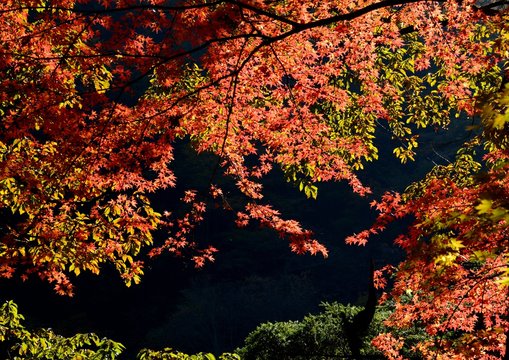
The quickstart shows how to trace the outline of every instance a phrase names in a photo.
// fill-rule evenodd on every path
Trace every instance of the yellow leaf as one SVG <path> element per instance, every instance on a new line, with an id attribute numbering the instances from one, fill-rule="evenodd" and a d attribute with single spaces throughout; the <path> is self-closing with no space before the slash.
<path id="1" fill-rule="evenodd" d="M 451 238 L 449 241 L 449 248 L 455 251 L 457 251 L 460 249 L 465 247 L 462 243 L 462 242 L 454 238 Z"/>
<path id="2" fill-rule="evenodd" d="M 474 208 L 478 211 L 478 214 L 486 214 L 491 212 L 493 202 L 491 201 L 493 200 L 486 199 L 482 199 L 479 205 Z"/>
<path id="3" fill-rule="evenodd" d="M 509 120 L 508 117 L 509 117 L 507 113 L 505 114 L 497 114 L 494 118 L 492 125 L 493 128 L 498 129 L 502 129 L 507 121 Z"/>

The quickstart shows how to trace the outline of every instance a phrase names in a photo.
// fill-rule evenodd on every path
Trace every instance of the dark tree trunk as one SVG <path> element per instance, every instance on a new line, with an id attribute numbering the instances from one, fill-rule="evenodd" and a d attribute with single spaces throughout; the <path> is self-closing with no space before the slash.
<path id="1" fill-rule="evenodd" d="M 364 309 L 354 316 L 351 322 L 346 324 L 347 337 L 352 355 L 353 358 L 360 358 L 360 352 L 362 345 L 363 339 L 366 335 L 375 313 L 377 302 L 376 290 L 374 284 L 374 265 L 373 260 L 371 259 L 370 268 L 368 296 Z"/>

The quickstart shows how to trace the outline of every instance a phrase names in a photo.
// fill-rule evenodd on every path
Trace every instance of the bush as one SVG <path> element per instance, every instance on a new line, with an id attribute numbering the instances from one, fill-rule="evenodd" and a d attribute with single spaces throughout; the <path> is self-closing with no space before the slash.
<path id="1" fill-rule="evenodd" d="M 262 324 L 249 334 L 245 341 L 244 347 L 236 350 L 243 360 L 285 359 L 300 360 L 318 359 L 332 357 L 330 358 L 350 357 L 351 353 L 346 330 L 347 325 L 362 308 L 360 307 L 335 303 L 322 303 L 323 310 L 320 314 L 306 316 L 303 320 Z M 367 335 L 364 337 L 361 352 L 362 357 L 376 358 L 381 357 L 380 353 L 370 345 L 370 341 L 383 328 L 382 321 L 389 313 L 385 311 L 377 311 Z"/>

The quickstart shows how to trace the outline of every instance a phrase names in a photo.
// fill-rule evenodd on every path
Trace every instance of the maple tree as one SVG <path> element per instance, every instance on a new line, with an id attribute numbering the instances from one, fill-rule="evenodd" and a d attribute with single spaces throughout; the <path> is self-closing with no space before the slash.
<path id="1" fill-rule="evenodd" d="M 379 157 L 374 143 L 377 128 L 389 131 L 395 139 L 394 154 L 404 162 L 414 159 L 421 128 L 446 128 L 457 114 L 460 122 L 466 117 L 481 127 L 480 133 L 461 150 L 455 163 L 437 168 L 425 179 L 408 189 L 404 195 L 388 194 L 375 206 L 383 213 L 373 228 L 348 239 L 349 242 L 363 244 L 371 233 L 378 233 L 391 219 L 412 215 L 416 222 L 408 234 L 395 241 L 408 252 L 406 261 L 399 267 L 393 294 L 399 300 L 392 324 L 401 325 L 420 321 L 436 337 L 418 347 L 427 356 L 432 353 L 468 357 L 467 350 L 476 356 L 497 357 L 503 353 L 507 326 L 506 291 L 499 286 L 506 281 L 506 100 L 501 66 L 506 54 L 506 20 L 500 3 L 477 4 L 475 1 L 380 0 L 382 1 L 4 0 L 0 6 L 0 201 L 5 222 L 0 227 L 0 275 L 9 277 L 17 272 L 24 277 L 35 274 L 55 285 L 60 294 L 73 294 L 69 273 L 99 272 L 102 264 L 113 264 L 128 285 L 139 281 L 144 269 L 140 258 L 145 248 L 151 257 L 166 251 L 178 254 L 190 248 L 196 249 L 193 259 L 200 265 L 211 259 L 216 249 L 200 246 L 189 237 L 211 205 L 230 206 L 221 188 L 219 175 L 231 176 L 247 202 L 237 210 L 237 222 L 242 227 L 254 221 L 277 231 L 295 252 L 327 255 L 327 250 L 294 220 L 288 220 L 263 200 L 262 178 L 276 165 L 308 198 L 317 196 L 317 182 L 347 181 L 355 193 L 366 195 L 370 192 L 356 174 L 366 163 Z M 208 189 L 185 189 L 179 209 L 155 209 L 152 193 L 174 189 L 177 181 L 172 168 L 175 143 L 188 139 L 196 151 L 214 153 L 218 159 Z M 380 335 L 379 344 L 388 354 L 396 354 L 402 340 Z M 485 146 L 484 169 L 472 153 L 474 145 Z M 160 229 L 168 232 L 166 240 L 154 243 L 153 234 Z M 484 107 L 484 123 L 477 124 L 475 120 Z"/>
<path id="2" fill-rule="evenodd" d="M 394 242 L 406 251 L 405 260 L 395 269 L 388 265 L 384 270 L 390 273 L 396 270 L 390 296 L 397 306 L 386 324 L 394 329 L 409 329 L 417 326 L 423 328 L 428 336 L 413 346 L 413 351 L 424 358 L 447 359 L 506 359 L 509 346 L 509 315 L 507 286 L 509 282 L 508 254 L 507 250 L 509 214 L 508 202 L 508 136 L 506 124 L 508 116 L 509 85 L 505 76 L 498 84 L 498 91 L 479 99 L 478 122 L 471 127 L 476 133 L 457 152 L 455 160 L 446 165 L 435 166 L 423 179 L 410 185 L 403 194 L 387 193 L 379 200 L 371 204 L 381 213 L 371 228 L 348 238 L 347 242 L 363 244 L 372 235 L 379 232 L 396 219 L 410 217 L 413 221 L 407 232 L 399 236 Z M 391 359 L 402 358 L 400 350 L 407 344 L 404 336 L 396 336 L 390 330 L 373 341 Z M 493 43 L 493 49 L 507 55 L 507 18 L 502 16 L 503 22 L 498 25 L 499 36 Z M 380 278 L 380 287 L 385 286 L 385 279 Z"/>
<path id="3" fill-rule="evenodd" d="M 398 194 L 386 194 L 382 200 L 372 204 L 381 212 L 376 223 L 357 238 L 353 235 L 348 241 L 365 241 L 367 236 L 378 232 L 395 219 L 411 216 L 414 220 L 407 233 L 398 237 L 395 242 L 406 251 L 405 261 L 398 266 L 391 295 L 396 301 L 396 308 L 387 324 L 398 329 L 410 328 L 416 325 L 425 328 L 429 337 L 413 347 L 425 358 L 484 359 L 500 359 L 507 354 L 509 334 L 508 325 L 509 315 L 507 286 L 509 281 L 507 242 L 509 216 L 507 186 L 508 182 L 507 131 L 503 129 L 507 113 L 507 84 L 500 93 L 484 111 L 484 131 L 459 150 L 455 161 L 445 166 L 437 166 L 423 180 L 411 185 L 402 196 Z M 374 342 L 391 358 L 400 358 L 398 351 L 406 344 L 403 337 L 395 337 L 389 332 L 379 336 Z M 476 151 L 484 153 L 482 157 L 474 155 Z M 384 270 L 392 271 L 390 266 Z"/>

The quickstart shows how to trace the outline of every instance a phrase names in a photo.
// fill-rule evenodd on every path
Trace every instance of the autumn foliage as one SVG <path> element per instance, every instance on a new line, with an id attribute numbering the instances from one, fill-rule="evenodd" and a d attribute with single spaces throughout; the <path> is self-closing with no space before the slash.
<path id="1" fill-rule="evenodd" d="M 311 233 L 264 202 L 262 180 L 275 166 L 282 169 L 286 177 L 310 198 L 317 197 L 317 182 L 346 180 L 356 194 L 369 195 L 370 189 L 355 174 L 379 155 L 374 140 L 377 131 L 390 131 L 394 140 L 394 154 L 402 161 L 414 160 L 421 128 L 446 129 L 452 120 L 471 125 L 472 137 L 459 152 L 456 162 L 435 168 L 426 178 L 408 188 L 404 194 L 387 194 L 373 206 L 382 214 L 372 228 L 346 240 L 360 245 L 395 219 L 410 216 L 415 223 L 395 242 L 407 252 L 407 259 L 397 268 L 392 293 L 398 304 L 389 324 L 399 328 L 419 323 L 431 337 L 415 347 L 424 357 L 463 358 L 498 358 L 503 355 L 509 326 L 507 309 L 508 253 L 507 105 L 509 96 L 503 80 L 508 26 L 500 2 L 387 0 L 326 1 L 84 0 L 5 0 L 0 6 L 0 200 L 3 222 L 0 226 L 0 270 L 3 277 L 37 275 L 53 284 L 59 293 L 73 294 L 68 273 L 99 272 L 102 264 L 112 264 L 128 284 L 139 281 L 144 269 L 141 254 L 157 255 L 165 251 L 178 254 L 191 248 L 197 265 L 212 259 L 216 249 L 192 241 L 189 235 L 206 215 L 207 207 L 220 205 L 236 212 L 239 227 L 254 222 L 275 230 L 296 253 L 328 254 Z M 175 190 L 177 180 L 173 171 L 175 143 L 188 140 L 196 151 L 215 154 L 218 160 L 207 189 L 185 189 L 178 209 L 155 209 L 152 193 Z M 242 207 L 231 209 L 220 185 L 220 176 L 231 177 L 246 200 Z M 404 341 L 385 333 L 376 340 L 378 346 L 395 359 Z M 166 240 L 154 242 L 153 233 L 165 230 Z"/>

